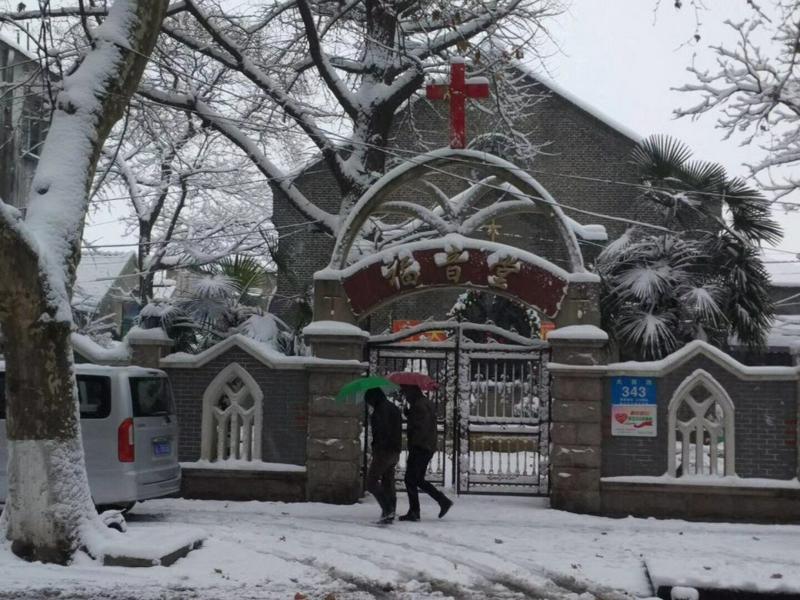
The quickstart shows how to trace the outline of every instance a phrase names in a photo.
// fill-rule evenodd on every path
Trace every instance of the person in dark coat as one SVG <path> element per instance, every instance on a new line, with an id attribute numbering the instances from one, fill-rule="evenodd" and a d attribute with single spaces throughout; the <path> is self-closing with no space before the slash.
<path id="1" fill-rule="evenodd" d="M 365 401 L 372 409 L 370 424 L 372 436 L 372 458 L 367 472 L 366 489 L 377 499 L 382 511 L 379 523 L 386 524 L 392 523 L 395 517 L 396 506 L 395 471 L 402 445 L 402 416 L 400 411 L 385 395 L 378 387 L 365 391 Z"/>
<path id="2" fill-rule="evenodd" d="M 437 417 L 434 406 L 422 392 L 418 386 L 403 386 L 402 389 L 408 404 L 406 411 L 407 423 L 407 444 L 409 451 L 406 467 L 405 483 L 409 501 L 409 509 L 407 514 L 400 516 L 400 521 L 420 521 L 419 488 L 431 496 L 440 505 L 439 518 L 444 517 L 452 505 L 452 501 L 425 479 L 428 466 L 438 447 Z"/>

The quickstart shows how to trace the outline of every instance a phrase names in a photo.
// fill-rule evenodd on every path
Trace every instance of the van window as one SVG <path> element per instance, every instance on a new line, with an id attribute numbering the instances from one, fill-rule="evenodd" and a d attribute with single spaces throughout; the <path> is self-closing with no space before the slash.
<path id="1" fill-rule="evenodd" d="M 134 417 L 141 417 L 167 415 L 174 413 L 171 391 L 169 385 L 168 379 L 164 377 L 131 377 L 130 383 Z"/>
<path id="2" fill-rule="evenodd" d="M 81 418 L 90 419 L 99 419 L 108 417 L 111 410 L 111 389 L 110 378 L 104 376 L 76 375 L 79 396 L 80 412 Z M 5 373 L 0 373 L 0 419 L 5 419 Z"/>
<path id="3" fill-rule="evenodd" d="M 109 377 L 102 376 L 76 375 L 79 396 L 80 414 L 82 419 L 99 419 L 108 417 L 111 410 L 111 385 Z"/>

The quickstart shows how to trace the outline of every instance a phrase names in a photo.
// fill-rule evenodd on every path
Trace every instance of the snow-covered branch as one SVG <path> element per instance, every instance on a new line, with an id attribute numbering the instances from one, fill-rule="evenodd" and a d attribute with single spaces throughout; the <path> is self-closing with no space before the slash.
<path id="1" fill-rule="evenodd" d="M 766 177 L 768 181 L 766 187 L 781 195 L 797 189 L 797 179 L 787 171 L 800 162 L 800 42 L 800 4 L 794 0 L 781 0 L 778 5 L 780 20 L 770 21 L 761 11 L 756 11 L 751 19 L 736 23 L 728 21 L 727 25 L 737 38 L 735 44 L 711 46 L 715 59 L 715 65 L 707 70 L 693 65 L 689 69 L 696 81 L 680 86 L 679 90 L 700 97 L 695 104 L 675 111 L 677 116 L 696 118 L 711 112 L 717 114 L 718 125 L 726 132 L 726 137 L 744 134 L 743 144 L 749 144 L 760 140 L 767 155 L 749 165 L 754 174 Z"/>

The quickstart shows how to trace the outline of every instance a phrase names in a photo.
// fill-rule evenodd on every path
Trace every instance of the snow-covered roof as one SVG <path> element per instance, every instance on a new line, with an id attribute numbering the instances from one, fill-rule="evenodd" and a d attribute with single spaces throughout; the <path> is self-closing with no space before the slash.
<path id="1" fill-rule="evenodd" d="M 540 83 L 551 91 L 613 129 L 620 133 L 634 142 L 638 143 L 643 140 L 643 136 L 632 129 L 609 116 L 582 98 L 563 87 L 558 83 L 543 75 L 535 72 L 528 66 L 516 60 L 515 65 L 519 70 Z"/>
<path id="2" fill-rule="evenodd" d="M 12 48 L 16 52 L 18 52 L 27 58 L 33 60 L 38 60 L 38 56 L 35 52 L 26 49 L 18 43 L 16 41 L 14 37 L 8 33 L 0 31 L 0 43 L 4 44 Z"/>
<path id="3" fill-rule="evenodd" d="M 115 284 L 119 285 L 119 277 L 130 263 L 135 260 L 135 252 L 125 253 L 84 253 L 78 266 L 72 304 L 76 309 L 87 312 L 92 312 L 97 309 L 100 304 Z"/>
<path id="4" fill-rule="evenodd" d="M 761 257 L 768 274 L 769 274 L 772 285 L 776 287 L 796 287 L 800 288 L 800 256 L 784 251 L 776 249 L 766 248 L 761 250 Z"/>

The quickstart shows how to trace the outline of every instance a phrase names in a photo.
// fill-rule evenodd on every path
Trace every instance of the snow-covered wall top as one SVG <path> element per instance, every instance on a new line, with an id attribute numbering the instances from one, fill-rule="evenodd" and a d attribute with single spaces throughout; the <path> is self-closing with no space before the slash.
<path id="1" fill-rule="evenodd" d="M 645 375 L 661 375 L 673 370 L 697 356 L 702 355 L 708 358 L 735 375 L 744 378 L 798 379 L 798 368 L 783 366 L 750 366 L 744 365 L 723 351 L 705 342 L 696 340 L 660 360 L 644 362 L 631 361 L 608 364 L 606 368 L 611 376 L 629 373 Z"/>
<path id="2" fill-rule="evenodd" d="M 339 360 L 300 356 L 287 356 L 264 344 L 240 334 L 236 334 L 196 355 L 185 353 L 177 353 L 171 354 L 160 360 L 160 368 L 196 368 L 200 367 L 234 347 L 238 347 L 258 360 L 267 367 L 276 369 L 299 370 L 317 366 L 336 366 L 349 367 L 360 366 L 361 362 L 354 360 Z"/>
<path id="3" fill-rule="evenodd" d="M 323 320 L 318 321 L 314 321 L 304 328 L 302 332 L 304 336 L 312 336 L 316 335 L 327 336 L 335 335 L 342 336 L 359 337 L 368 338 L 370 334 L 359 327 L 355 325 L 337 321 Z"/>
<path id="4" fill-rule="evenodd" d="M 572 325 L 555 329 L 548 334 L 547 339 L 551 341 L 577 341 L 581 340 L 602 341 L 608 341 L 609 337 L 607 333 L 598 327 L 593 325 Z"/>
<path id="5" fill-rule="evenodd" d="M 703 341 L 695 340 L 682 348 L 662 359 L 654 361 L 631 361 L 612 363 L 605 365 L 577 365 L 557 363 L 550 363 L 549 367 L 553 372 L 564 371 L 587 371 L 606 374 L 610 376 L 621 375 L 652 376 L 657 377 L 665 375 L 701 355 L 711 360 L 740 379 L 746 380 L 761 379 L 784 380 L 795 380 L 800 379 L 800 368 L 791 366 L 749 366 L 741 363 L 723 351 Z"/>

